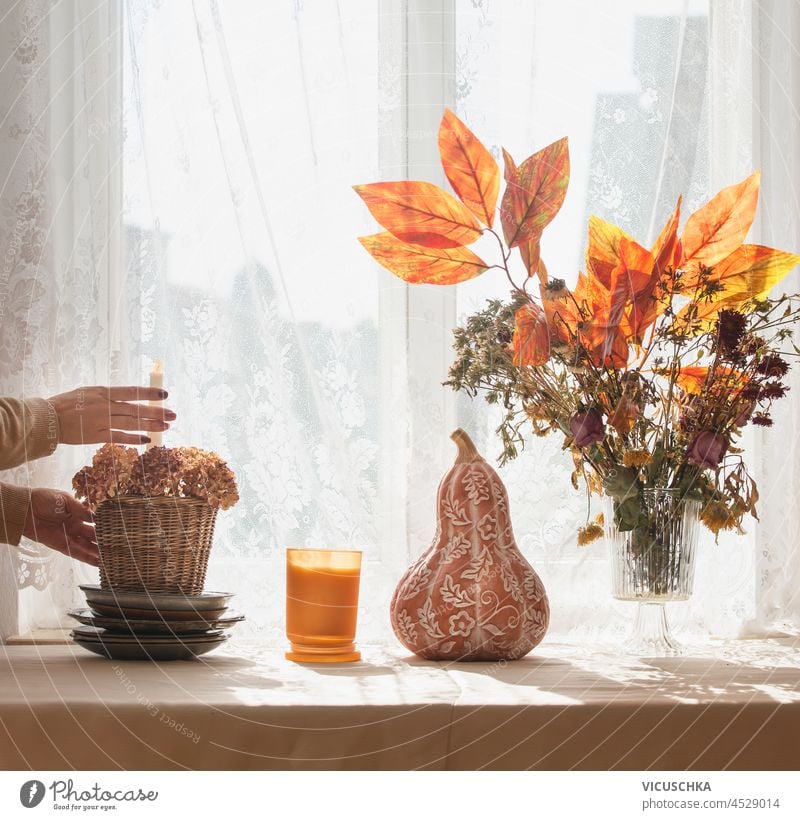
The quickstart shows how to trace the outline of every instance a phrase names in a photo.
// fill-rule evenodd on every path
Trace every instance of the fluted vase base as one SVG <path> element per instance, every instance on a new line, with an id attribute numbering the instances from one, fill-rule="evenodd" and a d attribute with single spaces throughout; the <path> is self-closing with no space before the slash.
<path id="1" fill-rule="evenodd" d="M 676 640 L 671 631 L 665 605 L 661 603 L 638 603 L 635 621 L 631 632 L 625 642 L 624 647 L 627 653 L 645 657 L 677 656 L 684 654 L 684 646 Z"/>

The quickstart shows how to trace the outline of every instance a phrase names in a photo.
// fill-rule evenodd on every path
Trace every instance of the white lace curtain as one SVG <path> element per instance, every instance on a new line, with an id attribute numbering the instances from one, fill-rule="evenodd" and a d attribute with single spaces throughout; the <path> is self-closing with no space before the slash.
<path id="1" fill-rule="evenodd" d="M 118 342 L 118 321 L 114 319 L 115 290 L 119 269 L 119 212 L 111 206 L 119 196 L 116 153 L 119 124 L 119 19 L 113 3 L 28 0 L 4 6 L 0 26 L 0 247 L 3 251 L 0 278 L 0 392 L 19 398 L 50 395 L 84 384 L 103 383 L 126 376 Z M 97 573 L 24 539 L 19 549 L 2 549 L 0 568 L 1 636 L 65 622 L 64 610 L 78 601 L 76 583 L 95 579 Z M 70 487 L 71 476 L 90 451 L 61 447 L 54 456 L 4 474 L 4 480 L 35 486 Z"/>
<path id="2" fill-rule="evenodd" d="M 0 282 L 0 295 L 18 293 L 4 311 L 0 351 L 4 392 L 34 394 L 106 378 L 143 378 L 159 357 L 179 420 L 165 442 L 214 448 L 229 460 L 239 477 L 242 501 L 220 517 L 210 576 L 212 586 L 238 591 L 251 633 L 279 640 L 283 621 L 283 549 L 291 545 L 348 546 L 366 551 L 360 628 L 363 639 L 388 638 L 387 602 L 400 571 L 433 537 L 435 486 L 453 458 L 446 437 L 456 421 L 473 432 L 488 457 L 499 452 L 486 407 L 451 395 L 439 384 L 446 376 L 451 325 L 505 287 L 489 274 L 451 293 L 404 286 L 373 264 L 354 239 L 375 228 L 349 186 L 373 180 L 419 176 L 438 182 L 434 131 L 444 104 L 453 106 L 495 153 L 504 145 L 519 159 L 565 133 L 571 141 L 572 180 L 566 205 L 545 239 L 550 271 L 572 281 L 580 267 L 589 212 L 613 220 L 644 242 L 651 239 L 682 192 L 689 212 L 717 189 L 762 166 L 764 186 L 758 241 L 797 249 L 797 73 L 797 4 L 770 0 L 629 0 L 608 5 L 581 0 L 406 0 L 222 4 L 211 0 L 43 3 L 25 0 L 6 26 L 3 125 L 3 246 L 20 245 L 15 226 L 36 226 L 39 245 Z M 577 632 L 608 638 L 622 629 L 630 613 L 610 601 L 603 548 L 574 546 L 585 499 L 569 487 L 569 466 L 555 441 L 534 439 L 523 456 L 503 470 L 519 542 L 544 579 L 553 605 L 553 636 Z M 697 631 L 731 634 L 798 620 L 798 566 L 791 535 L 775 526 L 787 512 L 796 533 L 800 514 L 789 490 L 797 480 L 795 460 L 781 460 L 783 471 L 764 470 L 761 532 L 704 548 L 694 601 L 675 613 Z M 65 484 L 84 451 L 41 466 L 36 482 Z M 56 623 L 75 581 L 62 569 L 63 593 L 29 623 Z M 770 466 L 789 435 L 768 435 L 756 450 Z M 72 17 L 69 53 L 74 75 L 52 59 Z M 784 404 L 784 431 L 796 429 L 797 396 Z M 71 211 L 60 208 L 53 185 L 67 186 Z"/>

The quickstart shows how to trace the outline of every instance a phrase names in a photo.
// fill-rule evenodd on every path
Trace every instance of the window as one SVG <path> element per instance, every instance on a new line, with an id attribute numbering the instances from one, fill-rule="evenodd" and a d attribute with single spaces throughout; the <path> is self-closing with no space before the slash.
<path id="1" fill-rule="evenodd" d="M 452 106 L 499 158 L 501 145 L 519 159 L 564 134 L 571 139 L 571 185 L 565 206 L 546 234 L 543 251 L 551 273 L 573 282 L 583 258 L 587 215 L 593 212 L 618 223 L 644 243 L 653 239 L 681 192 L 687 212 L 752 167 L 750 123 L 758 111 L 769 139 L 781 133 L 751 96 L 731 98 L 744 87 L 769 89 L 750 39 L 767 55 L 780 47 L 780 24 L 760 21 L 749 0 L 737 0 L 721 17 L 716 0 L 627 0 L 607 5 L 585 0 L 344 0 L 328 3 L 108 0 L 74 25 L 68 9 L 50 9 L 39 24 L 21 15 L 16 28 L 38 48 L 17 53 L 18 70 L 48 81 L 27 86 L 10 117 L 24 142 L 25 123 L 47 112 L 49 135 L 63 134 L 52 153 L 28 143 L 14 183 L 23 197 L 42 182 L 51 227 L 48 264 L 17 280 L 36 293 L 36 275 L 53 279 L 38 313 L 25 314 L 23 293 L 13 338 L 36 338 L 30 351 L 6 340 L 6 355 L 26 358 L 6 388 L 38 393 L 89 381 L 141 379 L 161 357 L 179 422 L 165 442 L 217 449 L 237 471 L 243 501 L 219 518 L 209 583 L 239 592 L 251 633 L 279 638 L 282 632 L 283 548 L 303 544 L 362 548 L 366 552 L 361 638 L 386 638 L 388 600 L 400 572 L 433 538 L 435 488 L 454 457 L 448 434 L 458 424 L 468 428 L 488 458 L 499 453 L 490 409 L 441 387 L 451 358 L 450 329 L 490 296 L 506 296 L 505 282 L 489 273 L 456 289 L 408 287 L 374 264 L 355 239 L 377 228 L 350 187 L 355 183 L 409 177 L 443 183 L 434 137 L 444 105 Z M 555 600 L 553 635 L 588 629 L 607 635 L 626 623 L 608 599 L 604 548 L 577 549 L 573 535 L 584 514 L 584 498 L 569 486 L 571 467 L 554 439 L 531 439 L 524 455 L 500 471 L 509 489 L 517 538 Z M 698 629 L 741 623 L 752 616 L 757 575 L 775 571 L 776 561 L 759 570 L 753 538 L 730 538 L 730 543 L 703 551 L 697 584 L 707 590 L 681 611 Z M 47 626 L 60 619 L 74 570 L 63 569 L 31 624 Z M 64 484 L 87 453 L 63 454 L 35 480 Z M 773 244 L 792 248 L 788 233 Z"/>
<path id="2" fill-rule="evenodd" d="M 217 449 L 232 461 L 241 481 L 242 503 L 220 519 L 212 576 L 216 584 L 240 591 L 255 628 L 279 632 L 283 548 L 290 544 L 345 545 L 366 550 L 364 632 L 378 638 L 385 630 L 385 606 L 398 573 L 433 537 L 435 487 L 452 458 L 447 437 L 457 418 L 480 433 L 487 456 L 497 452 L 490 415 L 481 401 L 466 403 L 441 387 L 450 358 L 450 327 L 491 293 L 505 295 L 502 281 L 485 276 L 454 291 L 406 287 L 375 267 L 354 239 L 375 229 L 350 187 L 353 183 L 408 176 L 441 181 L 434 135 L 444 105 L 454 106 L 499 156 L 501 142 L 520 158 L 565 133 L 570 136 L 573 160 L 570 198 L 546 240 L 547 265 L 570 280 L 579 269 L 587 214 L 596 211 L 643 238 L 651 237 L 681 191 L 699 201 L 706 194 L 705 65 L 707 50 L 707 3 L 620 3 L 612 8 L 575 0 L 534 3 L 461 2 L 232 5 L 127 3 L 124 173 L 127 286 L 139 373 L 163 357 L 180 423 L 167 439 Z M 532 443 L 525 457 L 503 471 L 513 496 L 515 523 L 526 552 L 576 608 L 604 595 L 602 557 L 594 550 L 577 553 L 573 538 L 585 501 L 569 487 L 569 467 L 554 441 Z"/>

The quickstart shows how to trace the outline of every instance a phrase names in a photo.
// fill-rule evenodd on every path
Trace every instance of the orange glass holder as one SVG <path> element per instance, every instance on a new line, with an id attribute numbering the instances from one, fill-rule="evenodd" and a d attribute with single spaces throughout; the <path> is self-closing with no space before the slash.
<path id="1" fill-rule="evenodd" d="M 284 654 L 288 660 L 304 663 L 339 663 L 359 661 L 361 656 L 355 644 L 362 552 L 353 550 L 334 550 L 289 548 L 286 552 L 286 633 L 292 649 Z"/>

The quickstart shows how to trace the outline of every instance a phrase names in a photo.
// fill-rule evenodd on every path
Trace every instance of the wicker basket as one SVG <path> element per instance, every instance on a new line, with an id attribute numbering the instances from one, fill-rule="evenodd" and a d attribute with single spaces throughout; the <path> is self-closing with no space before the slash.
<path id="1" fill-rule="evenodd" d="M 146 591 L 158 593 L 200 594 L 203 590 L 215 524 L 217 510 L 201 500 L 192 498 L 125 496 L 105 501 L 95 511 L 96 534 L 100 553 L 100 579 L 102 588 L 124 591 Z"/>

